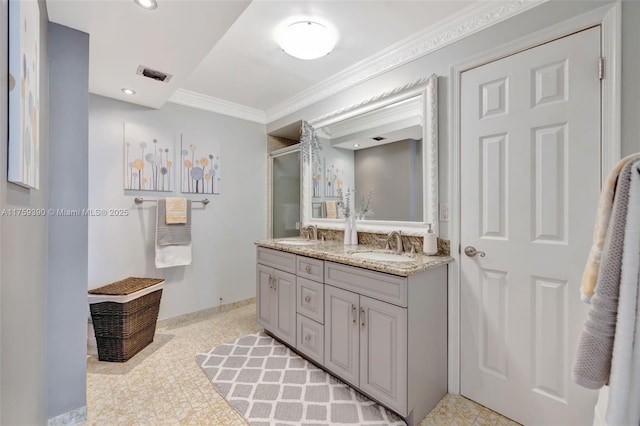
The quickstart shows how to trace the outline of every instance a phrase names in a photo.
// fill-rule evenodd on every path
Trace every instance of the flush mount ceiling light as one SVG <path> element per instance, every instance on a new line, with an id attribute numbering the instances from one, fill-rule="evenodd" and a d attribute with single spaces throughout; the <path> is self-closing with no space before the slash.
<path id="1" fill-rule="evenodd" d="M 335 45 L 337 40 L 336 33 L 326 26 L 309 20 L 295 22 L 289 25 L 281 32 L 279 39 L 279 44 L 283 51 L 290 55 L 303 60 L 312 60 L 326 55 L 331 52 Z"/>
<path id="2" fill-rule="evenodd" d="M 156 9 L 158 5 L 157 4 L 156 0 L 134 0 L 134 2 L 144 9 L 151 10 Z"/>
<path id="3" fill-rule="evenodd" d="M 134 90 L 127 88 L 122 88 L 121 90 L 124 94 L 129 95 L 134 95 L 136 92 Z"/>

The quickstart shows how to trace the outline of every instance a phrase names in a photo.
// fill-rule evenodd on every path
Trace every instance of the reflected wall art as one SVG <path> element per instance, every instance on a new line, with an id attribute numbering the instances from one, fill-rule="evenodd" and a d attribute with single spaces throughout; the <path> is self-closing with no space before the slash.
<path id="1" fill-rule="evenodd" d="M 177 133 L 144 125 L 129 123 L 125 123 L 124 166 L 124 190 L 131 190 L 165 192 L 170 192 L 174 190 L 174 147 Z"/>

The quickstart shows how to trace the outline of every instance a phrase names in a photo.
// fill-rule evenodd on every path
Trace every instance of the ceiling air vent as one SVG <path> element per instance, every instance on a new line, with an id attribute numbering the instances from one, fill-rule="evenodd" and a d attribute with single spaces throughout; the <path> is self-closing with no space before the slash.
<path id="1" fill-rule="evenodd" d="M 373 137 L 372 139 L 376 141 L 381 141 L 387 138 L 383 137 L 380 137 L 380 136 L 378 137 Z"/>
<path id="2" fill-rule="evenodd" d="M 155 70 L 149 68 L 142 65 L 138 67 L 136 74 L 142 76 L 161 82 L 167 83 L 172 79 L 172 75 Z"/>

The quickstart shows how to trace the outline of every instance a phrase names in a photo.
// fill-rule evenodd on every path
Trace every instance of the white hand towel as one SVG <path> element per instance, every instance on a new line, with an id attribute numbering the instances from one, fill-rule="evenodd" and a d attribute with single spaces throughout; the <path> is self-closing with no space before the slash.
<path id="1" fill-rule="evenodd" d="M 158 237 L 157 226 L 160 221 L 164 221 L 165 217 L 159 217 L 158 213 L 158 209 L 156 209 L 155 256 L 155 262 L 156 268 L 163 268 L 190 265 L 192 262 L 192 246 L 191 242 L 184 245 L 168 245 L 160 246 L 158 243 Z"/>

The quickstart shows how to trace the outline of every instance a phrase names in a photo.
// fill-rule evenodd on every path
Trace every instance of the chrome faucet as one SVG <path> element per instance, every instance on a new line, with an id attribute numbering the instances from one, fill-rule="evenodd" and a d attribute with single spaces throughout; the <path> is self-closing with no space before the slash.
<path id="1" fill-rule="evenodd" d="M 306 234 L 306 238 L 309 239 L 317 240 L 317 226 L 315 225 L 307 225 L 302 228 L 302 232 Z"/>
<path id="2" fill-rule="evenodd" d="M 393 238 L 395 237 L 396 245 L 395 252 L 399 253 L 403 252 L 403 246 L 401 234 L 401 231 L 392 231 L 388 233 L 387 238 L 387 245 L 389 245 L 389 241 Z"/>

